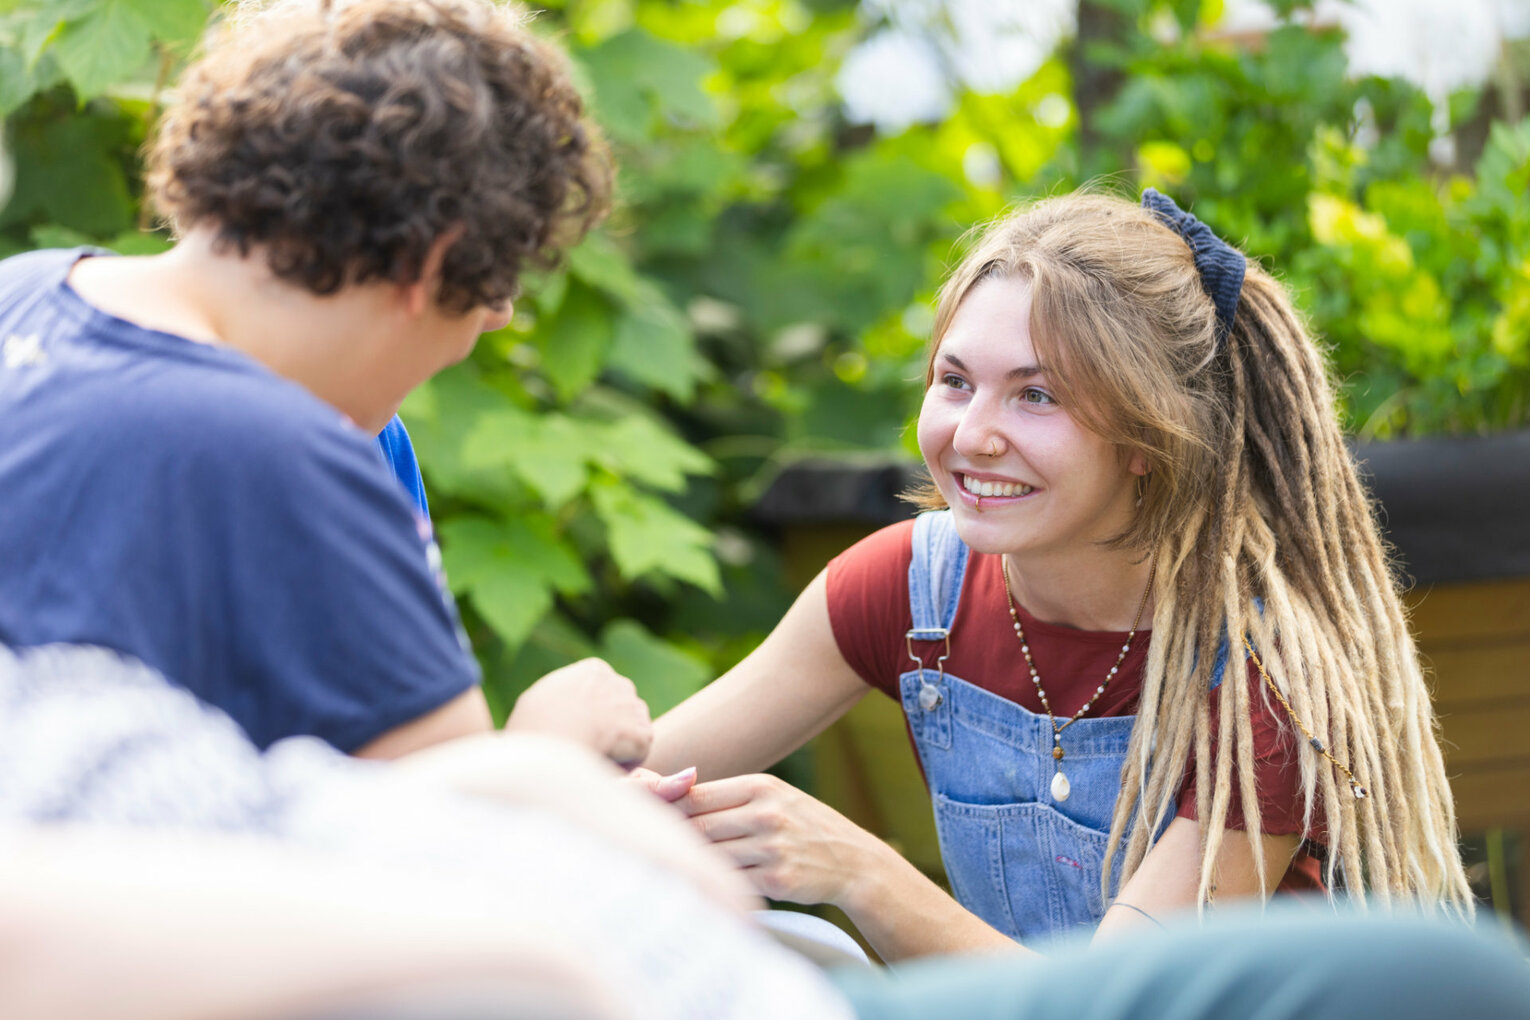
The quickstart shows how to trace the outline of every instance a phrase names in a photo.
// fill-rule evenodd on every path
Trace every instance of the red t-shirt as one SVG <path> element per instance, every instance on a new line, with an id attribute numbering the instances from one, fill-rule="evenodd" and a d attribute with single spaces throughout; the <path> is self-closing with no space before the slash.
<path id="1" fill-rule="evenodd" d="M 835 558 L 828 567 L 827 596 L 831 625 L 841 654 L 867 684 L 899 700 L 898 677 L 913 667 L 904 637 L 912 625 L 908 586 L 913 521 L 885 527 Z M 1042 715 L 1046 711 L 1031 681 L 1008 613 L 1000 556 L 972 552 L 969 557 L 958 610 L 950 632 L 950 657 L 943 668 L 949 673 Z M 1068 719 L 1091 697 L 1127 639 L 1127 633 L 1083 631 L 1038 620 L 1020 606 L 1018 610 L 1035 665 L 1057 719 Z M 1256 667 L 1249 661 L 1256 785 L 1264 833 L 1275 834 L 1303 833 L 1303 801 L 1295 732 L 1277 704 L 1272 710 Z M 1131 715 L 1137 712 L 1151 632 L 1140 630 L 1114 679 L 1087 715 L 1094 717 Z M 1278 888 L 1283 891 L 1321 890 L 1321 864 L 1305 842 Z M 1190 767 L 1180 791 L 1178 817 L 1197 818 L 1194 769 Z M 915 642 L 914 651 L 930 669 L 942 647 L 933 642 Z M 1227 820 L 1228 828 L 1246 828 L 1236 786 Z M 1211 694 L 1211 718 L 1216 719 L 1219 688 Z M 1307 841 L 1322 843 L 1322 832 L 1308 831 Z"/>

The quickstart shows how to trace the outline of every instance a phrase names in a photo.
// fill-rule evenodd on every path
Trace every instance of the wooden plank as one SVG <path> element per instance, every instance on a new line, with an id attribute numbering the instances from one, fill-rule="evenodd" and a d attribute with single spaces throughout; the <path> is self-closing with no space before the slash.
<path id="1" fill-rule="evenodd" d="M 1494 768 L 1450 769 L 1452 790 L 1455 796 L 1460 827 L 1467 834 L 1479 833 L 1495 827 L 1518 829 L 1530 839 L 1530 757 Z"/>
<path id="2" fill-rule="evenodd" d="M 1440 713 L 1469 709 L 1475 705 L 1530 698 L 1530 638 L 1488 642 L 1481 640 L 1471 645 L 1455 644 L 1447 648 L 1424 648 L 1424 661 L 1432 674 L 1431 683 L 1433 700 Z"/>
<path id="3" fill-rule="evenodd" d="M 1530 639 L 1530 578 L 1509 578 L 1461 584 L 1443 584 L 1416 589 L 1406 595 L 1405 601 L 1411 610 L 1411 624 L 1416 637 L 1422 644 L 1485 637 L 1525 636 Z"/>
<path id="4" fill-rule="evenodd" d="M 1498 704 L 1479 710 L 1442 713 L 1443 745 L 1448 765 L 1453 770 L 1470 764 L 1500 760 L 1530 758 L 1530 698 L 1515 702 Z"/>

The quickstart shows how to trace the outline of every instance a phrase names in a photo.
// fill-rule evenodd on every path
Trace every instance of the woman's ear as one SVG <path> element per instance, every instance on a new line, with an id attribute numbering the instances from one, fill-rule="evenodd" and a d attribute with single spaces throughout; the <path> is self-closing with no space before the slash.
<path id="1" fill-rule="evenodd" d="M 1140 477 L 1144 477 L 1150 473 L 1151 467 L 1145 454 L 1139 451 L 1131 453 L 1127 462 L 1127 468 L 1129 472 Z"/>

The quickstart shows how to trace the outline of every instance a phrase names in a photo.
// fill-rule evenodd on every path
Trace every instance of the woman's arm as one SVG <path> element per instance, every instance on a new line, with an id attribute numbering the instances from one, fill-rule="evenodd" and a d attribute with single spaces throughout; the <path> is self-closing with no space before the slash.
<path id="1" fill-rule="evenodd" d="M 1195 907 L 1200 878 L 1201 854 L 1199 824 L 1195 819 L 1176 817 L 1145 857 L 1141 865 L 1119 893 L 1097 928 L 1096 938 L 1103 938 L 1159 924 L 1163 917 Z M 1215 896 L 1218 903 L 1259 895 L 1259 881 L 1250 836 L 1242 830 L 1228 829 L 1224 833 L 1217 861 Z M 1284 876 L 1300 844 L 1300 836 L 1292 835 L 1261 835 L 1263 853 L 1264 889 L 1272 892 Z"/>
<path id="2" fill-rule="evenodd" d="M 805 589 L 782 620 L 754 652 L 719 679 L 660 718 L 655 724 L 654 742 L 645 766 L 659 773 L 671 773 L 694 764 L 704 780 L 763 770 L 808 741 L 849 710 L 869 689 L 841 654 L 829 620 L 826 573 L 820 573 Z"/>

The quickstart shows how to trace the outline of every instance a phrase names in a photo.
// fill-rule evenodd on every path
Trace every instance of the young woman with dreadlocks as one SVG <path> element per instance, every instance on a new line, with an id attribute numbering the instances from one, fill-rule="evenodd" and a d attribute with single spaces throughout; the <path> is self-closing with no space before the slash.
<path id="1" fill-rule="evenodd" d="M 1155 925 L 1165 913 L 1290 890 L 1472 911 L 1428 692 L 1369 500 L 1343 443 L 1322 355 L 1277 281 L 1168 199 L 1149 189 L 1141 205 L 1089 193 L 1040 201 L 986 231 L 941 290 L 917 434 L 931 482 L 917 497 L 929 512 L 873 535 L 840 556 L 810 584 L 777 628 L 745 662 L 659 721 L 649 767 L 663 773 L 695 764 L 703 781 L 676 802 L 775 899 L 838 904 L 885 959 L 1039 940 L 1074 928 Z M 931 795 L 954 902 L 883 842 L 810 797 L 759 771 L 814 736 L 874 687 L 900 700 Z M 690 780 L 681 773 L 664 783 L 676 795 Z"/>

